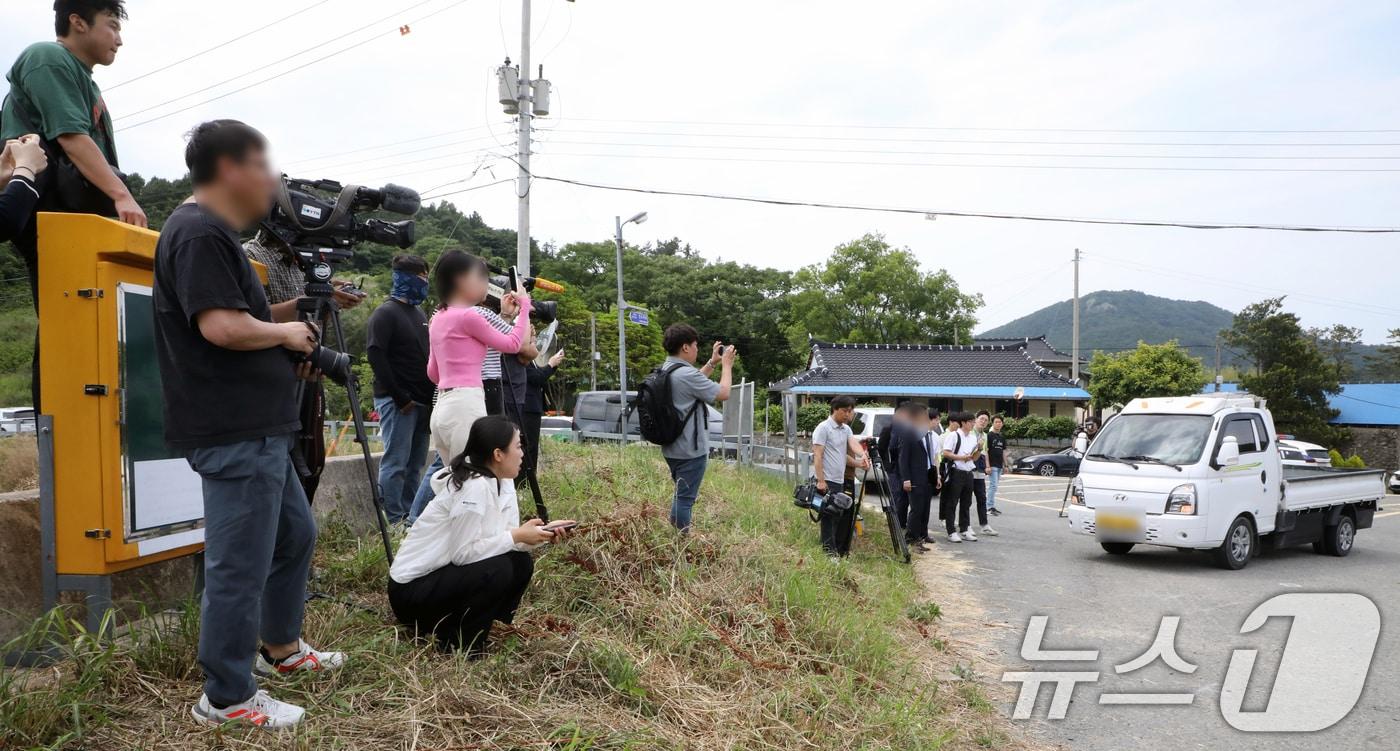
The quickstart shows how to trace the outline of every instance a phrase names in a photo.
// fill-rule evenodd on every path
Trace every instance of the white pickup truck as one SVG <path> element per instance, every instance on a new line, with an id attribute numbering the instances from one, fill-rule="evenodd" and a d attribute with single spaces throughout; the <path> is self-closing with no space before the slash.
<path id="1" fill-rule="evenodd" d="M 1096 537 L 1107 553 L 1124 556 L 1138 543 L 1212 552 L 1219 566 L 1230 569 L 1244 568 L 1261 544 L 1282 547 L 1311 543 L 1317 552 L 1345 557 L 1352 549 L 1357 530 L 1368 528 L 1385 492 L 1383 471 L 1283 467 L 1272 417 L 1261 400 L 1247 394 L 1231 393 L 1134 400 L 1104 426 L 1087 449 L 1070 493 L 1069 520 L 1072 530 Z"/>

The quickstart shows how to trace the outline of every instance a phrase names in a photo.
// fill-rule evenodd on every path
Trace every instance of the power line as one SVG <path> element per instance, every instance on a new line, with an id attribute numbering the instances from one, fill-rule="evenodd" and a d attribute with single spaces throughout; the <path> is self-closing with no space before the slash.
<path id="1" fill-rule="evenodd" d="M 550 156 L 597 158 L 654 159 L 713 162 L 720 161 L 766 164 L 880 166 L 990 169 L 1110 171 L 1214 172 L 1269 173 L 1399 173 L 1400 168 L 1363 168 L 1245 167 L 1191 167 L 1128 165 L 1058 165 L 1036 164 L 993 164 L 950 162 L 855 161 L 849 160 L 791 159 L 772 159 L 713 156 L 691 156 L 581 152 L 549 152 Z"/>
<path id="2" fill-rule="evenodd" d="M 486 149 L 496 148 L 494 145 L 483 148 L 470 149 L 443 155 L 438 155 L 410 161 L 400 161 L 387 165 L 367 165 L 362 161 L 343 162 L 331 165 L 316 167 L 317 171 L 328 171 L 350 166 L 362 166 L 372 169 L 379 169 L 384 167 L 438 160 L 450 157 L 476 153 Z M 368 158 L 367 161 L 374 162 L 389 159 L 397 159 L 401 157 L 433 150 L 483 141 L 490 140 L 490 136 L 481 136 L 446 143 L 435 146 L 425 147 Z"/>
<path id="3" fill-rule="evenodd" d="M 397 140 L 396 141 L 344 151 L 329 153 L 285 163 L 285 165 L 302 164 L 316 161 L 385 148 L 395 147 L 450 135 L 460 135 L 464 133 L 482 129 L 489 126 L 479 125 L 463 129 L 457 128 L 429 135 Z"/>
<path id="4" fill-rule="evenodd" d="M 1160 141 L 1074 141 L 1035 139 L 971 139 L 845 136 L 777 134 L 693 133 L 662 131 L 571 129 L 570 133 L 601 135 L 612 135 L 779 140 L 886 142 L 1020 145 L 1109 146 L 1188 147 L 1387 147 L 1400 146 L 1400 142 L 1373 142 L 1351 143 L 1327 142 L 1182 142 Z M 577 121 L 583 118 L 572 118 Z"/>
<path id="5" fill-rule="evenodd" d="M 247 90 L 290 74 L 305 70 L 310 66 L 352 50 L 382 38 L 390 33 L 399 34 L 397 27 L 391 31 L 372 36 L 341 49 L 312 60 L 296 67 L 201 101 L 143 121 L 117 129 L 118 133 L 165 119 L 175 115 Z M 155 109 L 230 82 L 251 73 L 302 55 L 323 45 L 317 45 L 274 62 L 245 72 L 224 81 L 185 94 L 125 116 L 128 117 Z M 381 19 L 348 33 L 353 34 L 375 25 L 385 22 L 406 11 L 427 4 L 435 0 L 425 0 L 416 4 L 400 10 Z M 413 25 L 445 11 L 463 4 L 469 0 L 458 0 L 426 15 L 410 20 L 407 25 Z"/>
<path id="6" fill-rule="evenodd" d="M 535 174 L 536 179 L 595 189 L 646 194 L 699 198 L 787 206 L 836 209 L 887 213 L 1009 220 L 1104 225 L 1167 227 L 1191 229 L 1240 229 L 1309 232 L 1328 232 L 1374 234 L 1400 234 L 1400 228 L 1376 227 L 1338 227 L 1276 224 L 1220 223 L 1200 223 L 1154 220 L 1129 220 L 954 211 L 817 202 L 753 197 L 697 192 L 642 188 L 601 184 L 578 180 Z"/>
<path id="7" fill-rule="evenodd" d="M 787 123 L 700 121 L 649 119 L 592 118 L 575 118 L 581 121 L 649 124 L 736 127 L 808 128 L 825 129 L 878 130 L 904 130 L 950 132 L 1004 132 L 1093 133 L 1154 134 L 1162 133 L 1195 134 L 1369 134 L 1400 133 L 1400 129 L 1162 129 L 1104 129 L 1058 128 L 936 126 Z"/>
<path id="8" fill-rule="evenodd" d="M 603 141 L 551 140 L 547 143 L 574 145 L 689 149 L 829 153 L 906 155 L 1041 158 L 1144 159 L 1258 160 L 1343 160 L 1400 160 L 1400 155 L 1319 156 L 1303 155 L 1230 155 L 1132 154 L 1092 154 L 1029 152 L 906 151 L 902 150 L 786 147 L 781 146 L 676 144 Z"/>
<path id="9" fill-rule="evenodd" d="M 175 61 L 111 86 L 104 87 L 104 91 L 108 92 L 172 68 L 229 45 L 291 19 L 330 1 L 320 0 L 319 1 L 243 34 L 239 35 Z"/>
<path id="10" fill-rule="evenodd" d="M 425 196 L 421 199 L 424 201 L 435 200 L 445 197 L 487 188 L 502 184 L 514 182 L 516 178 L 505 178 L 477 186 L 450 191 L 433 195 Z"/>

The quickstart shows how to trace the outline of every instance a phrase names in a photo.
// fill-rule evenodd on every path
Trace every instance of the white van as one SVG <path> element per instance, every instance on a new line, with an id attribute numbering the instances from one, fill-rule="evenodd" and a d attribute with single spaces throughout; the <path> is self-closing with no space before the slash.
<path id="1" fill-rule="evenodd" d="M 1182 397 L 1139 399 L 1131 402 L 1099 432 L 1088 449 L 1072 487 L 1068 521 L 1073 531 L 1097 537 L 1105 552 L 1122 556 L 1140 544 L 1213 551 L 1217 564 L 1229 569 L 1243 569 L 1262 543 L 1280 547 L 1311 543 L 1317 552 L 1345 557 L 1352 549 L 1357 530 L 1369 528 L 1385 489 L 1383 471 L 1283 466 L 1273 421 L 1263 402 L 1247 394 L 1225 393 Z"/>

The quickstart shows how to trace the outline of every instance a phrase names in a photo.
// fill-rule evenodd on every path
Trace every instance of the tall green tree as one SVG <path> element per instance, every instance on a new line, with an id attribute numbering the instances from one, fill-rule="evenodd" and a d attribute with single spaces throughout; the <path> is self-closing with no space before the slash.
<path id="1" fill-rule="evenodd" d="M 1221 332 L 1222 339 L 1229 345 L 1242 351 L 1254 361 L 1255 370 L 1242 376 L 1242 385 L 1250 392 L 1267 399 L 1277 428 L 1280 432 L 1327 445 L 1342 443 L 1350 436 L 1347 430 L 1328 424 L 1339 412 L 1329 406 L 1328 395 L 1337 393 L 1341 389 L 1335 368 L 1328 363 L 1314 341 L 1301 327 L 1297 315 L 1283 311 L 1283 296 L 1264 300 L 1246 307 L 1236 315 L 1232 328 Z"/>
<path id="2" fill-rule="evenodd" d="M 1365 359 L 1365 374 L 1368 379 L 1376 381 L 1400 381 L 1400 328 L 1389 330 L 1387 344 L 1379 346 L 1374 354 L 1367 355 Z"/>
<path id="3" fill-rule="evenodd" d="M 1329 327 L 1308 329 L 1308 334 L 1312 337 L 1320 352 L 1333 369 L 1336 376 L 1340 382 L 1349 381 L 1356 371 L 1353 359 L 1353 354 L 1356 347 L 1360 342 L 1362 332 L 1360 328 L 1352 327 L 1338 323 Z"/>
<path id="4" fill-rule="evenodd" d="M 1137 349 L 1113 354 L 1096 351 L 1088 369 L 1094 376 L 1086 387 L 1092 396 L 1095 405 L 1102 408 L 1117 408 L 1135 398 L 1197 394 L 1209 378 L 1200 358 L 1193 357 L 1173 340 L 1156 346 L 1139 341 Z"/>
<path id="5" fill-rule="evenodd" d="M 795 292 L 790 301 L 792 321 L 791 331 L 794 342 L 804 346 L 807 335 L 834 342 L 907 343 L 938 343 L 969 342 L 976 322 L 975 312 L 983 303 L 980 295 L 963 293 L 954 279 L 944 270 L 925 272 L 912 252 L 906 248 L 894 248 L 879 234 L 870 234 L 836 247 L 829 260 L 798 270 L 793 281 Z"/>

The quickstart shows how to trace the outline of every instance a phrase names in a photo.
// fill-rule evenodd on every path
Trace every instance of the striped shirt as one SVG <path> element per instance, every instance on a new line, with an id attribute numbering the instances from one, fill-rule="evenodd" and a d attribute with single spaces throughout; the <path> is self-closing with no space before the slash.
<path id="1" fill-rule="evenodd" d="M 497 350 L 487 347 L 486 355 L 482 365 L 482 380 L 500 380 L 502 376 L 501 355 Z M 477 306 L 476 309 L 489 324 L 498 331 L 505 334 L 510 334 L 513 329 L 513 323 L 506 321 L 498 314 L 490 309 L 483 306 Z"/>

